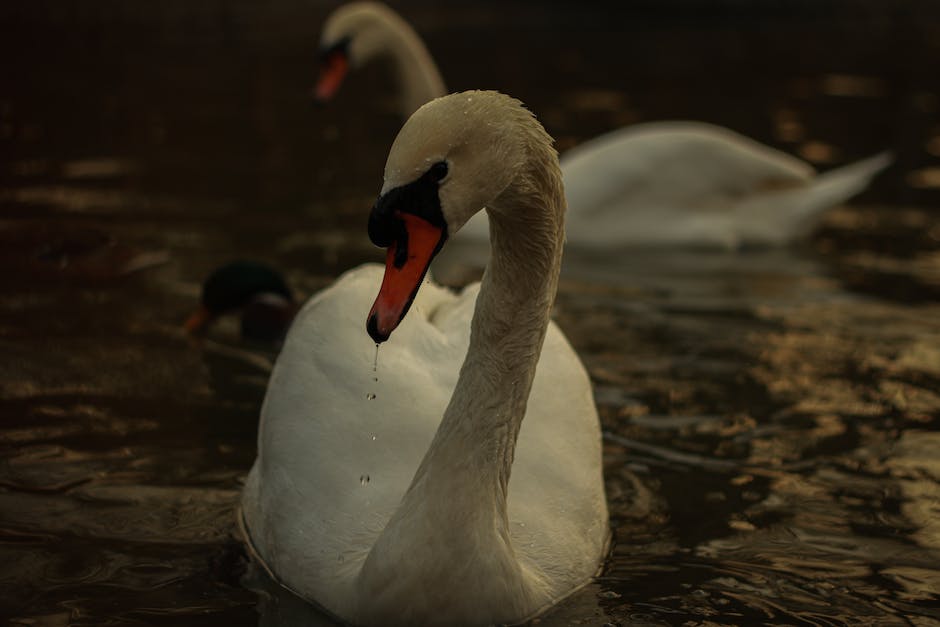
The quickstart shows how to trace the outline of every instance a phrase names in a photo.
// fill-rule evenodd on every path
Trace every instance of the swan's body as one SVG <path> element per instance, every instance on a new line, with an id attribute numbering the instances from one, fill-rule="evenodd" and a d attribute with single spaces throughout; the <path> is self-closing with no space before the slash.
<path id="1" fill-rule="evenodd" d="M 672 121 L 640 124 L 607 133 L 573 149 L 562 157 L 561 167 L 570 210 L 566 231 L 569 246 L 602 247 L 657 245 L 683 245 L 734 248 L 747 245 L 784 245 L 809 233 L 824 211 L 863 191 L 874 176 L 892 162 L 889 154 L 883 153 L 817 176 L 811 165 L 724 128 L 700 122 Z M 406 54 L 410 63 L 399 63 L 401 105 L 406 116 L 419 105 L 445 93 L 439 71 L 419 36 L 402 18 L 383 5 L 370 2 L 353 2 L 338 9 L 327 21 L 321 42 L 325 46 L 344 38 L 349 41 L 349 54 L 355 66 L 383 53 L 399 60 Z M 485 214 L 480 213 L 461 233 L 461 239 L 485 242 L 489 235 Z M 360 57 L 354 46 L 361 32 L 370 44 Z M 419 48 L 420 54 L 408 52 Z"/>
<path id="2" fill-rule="evenodd" d="M 271 378 L 261 418 L 258 458 L 248 478 L 243 499 L 244 520 L 255 552 L 280 582 L 348 623 L 368 625 L 482 625 L 519 622 L 531 617 L 591 580 L 603 557 L 609 531 L 601 468 L 599 424 L 586 371 L 564 337 L 548 318 L 560 268 L 564 203 L 555 154 L 541 126 L 513 99 L 491 92 L 470 92 L 444 97 L 420 109 L 400 132 L 388 160 L 385 185 L 370 222 L 370 237 L 390 246 L 385 279 L 378 265 L 351 270 L 299 312 Z M 377 353 L 361 322 L 379 282 L 384 281 L 367 327 L 377 342 L 387 338 L 407 309 L 391 297 L 404 274 L 422 280 L 411 265 L 421 258 L 425 271 L 434 253 L 421 257 L 419 228 L 434 229 L 408 212 L 438 204 L 444 234 L 459 227 L 484 204 L 493 217 L 493 256 L 480 287 L 470 287 L 458 295 L 426 283 L 390 341 Z M 428 165 L 445 162 L 451 168 L 439 184 Z"/>
<path id="3" fill-rule="evenodd" d="M 570 211 L 567 225 L 569 245 L 590 247 L 643 246 L 705 246 L 733 249 L 748 245 L 779 246 L 809 234 L 823 212 L 865 189 L 872 177 L 892 162 L 886 152 L 818 176 L 809 164 L 722 127 L 698 122 L 654 122 L 635 125 L 602 135 L 571 150 L 562 157 L 561 166 Z M 488 229 L 483 215 L 471 221 L 461 233 L 464 238 L 486 241 Z"/>

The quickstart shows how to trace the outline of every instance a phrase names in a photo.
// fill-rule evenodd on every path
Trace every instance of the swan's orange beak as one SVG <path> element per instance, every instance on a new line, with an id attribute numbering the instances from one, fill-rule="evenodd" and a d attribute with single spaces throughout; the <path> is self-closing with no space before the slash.
<path id="1" fill-rule="evenodd" d="M 320 102 L 325 102 L 332 99 L 338 90 L 347 73 L 349 64 L 347 54 L 340 52 L 334 52 L 326 57 L 322 63 L 319 77 L 314 92 L 316 100 Z"/>
<path id="2" fill-rule="evenodd" d="M 398 237 L 387 249 L 385 274 L 379 293 L 370 311 L 367 323 L 367 330 L 374 341 L 379 344 L 387 339 L 407 313 L 415 297 L 432 260 L 443 245 L 446 236 L 444 228 L 432 224 L 426 220 L 414 215 L 399 212 L 397 216 L 403 224 L 403 237 Z"/>

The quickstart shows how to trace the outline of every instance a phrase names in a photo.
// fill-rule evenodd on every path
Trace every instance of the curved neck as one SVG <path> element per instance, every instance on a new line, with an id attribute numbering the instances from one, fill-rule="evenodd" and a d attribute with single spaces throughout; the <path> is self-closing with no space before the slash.
<path id="1" fill-rule="evenodd" d="M 424 43 L 410 25 L 397 15 L 387 15 L 378 22 L 383 31 L 384 51 L 392 57 L 400 87 L 399 104 L 402 115 L 406 119 L 416 110 L 427 102 L 446 94 L 446 87 L 439 71 Z"/>
<path id="2" fill-rule="evenodd" d="M 361 575 L 365 579 L 378 574 L 381 562 L 412 551 L 429 552 L 442 564 L 463 565 L 452 585 L 493 576 L 495 571 L 517 583 L 524 599 L 530 593 L 531 582 L 524 577 L 511 545 L 507 512 L 508 483 L 516 443 L 546 331 L 557 285 L 564 234 L 565 200 L 554 150 L 548 144 L 529 155 L 528 168 L 489 206 L 492 253 L 477 299 L 472 325 L 469 348 L 454 391 L 432 443 L 402 501 L 367 558 Z"/>
<path id="3" fill-rule="evenodd" d="M 453 394 L 436 435 L 409 492 L 425 482 L 443 484 L 468 496 L 476 494 L 474 508 L 485 502 L 493 508 L 488 513 L 504 523 L 506 508 L 506 493 L 517 435 L 520 428 L 545 335 L 556 290 L 563 238 L 563 195 L 549 205 L 544 197 L 523 196 L 511 188 L 490 206 L 492 255 L 483 278 L 472 323 L 469 348 Z M 513 210 L 504 212 L 499 209 L 511 201 Z"/>

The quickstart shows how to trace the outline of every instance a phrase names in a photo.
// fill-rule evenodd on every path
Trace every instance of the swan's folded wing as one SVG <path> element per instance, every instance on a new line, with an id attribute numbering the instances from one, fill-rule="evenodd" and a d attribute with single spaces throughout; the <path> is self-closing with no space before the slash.
<path id="1" fill-rule="evenodd" d="M 350 271 L 306 304 L 295 320 L 271 376 L 259 427 L 259 455 L 246 483 L 243 501 L 244 519 L 254 547 L 285 584 L 308 598 L 341 603 L 359 566 L 400 501 L 430 443 L 451 394 L 463 354 L 450 349 L 448 339 L 428 322 L 427 313 L 455 295 L 431 283 L 420 290 L 410 315 L 405 318 L 392 340 L 380 346 L 376 362 L 376 347 L 365 331 L 365 317 L 381 281 L 383 267 L 369 264 Z M 329 611 L 343 615 L 344 607 L 328 606 Z"/>
<path id="2" fill-rule="evenodd" d="M 728 129 L 699 122 L 658 122 L 636 125 L 606 134 L 573 149 L 564 155 L 561 164 L 572 221 L 576 223 L 582 217 L 605 211 L 669 211 L 722 208 L 729 200 L 770 188 L 792 187 L 806 184 L 814 175 L 813 167 L 785 153 L 761 144 Z"/>

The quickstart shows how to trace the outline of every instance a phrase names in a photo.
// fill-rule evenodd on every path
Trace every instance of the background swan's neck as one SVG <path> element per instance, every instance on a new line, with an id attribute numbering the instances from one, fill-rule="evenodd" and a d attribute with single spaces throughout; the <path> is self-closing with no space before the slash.
<path id="1" fill-rule="evenodd" d="M 446 587 L 448 579 L 455 587 L 489 581 L 498 589 L 485 591 L 490 601 L 505 594 L 508 613 L 517 603 L 531 604 L 538 595 L 537 574 L 524 574 L 511 545 L 507 512 L 507 492 L 515 446 L 545 335 L 557 284 L 564 234 L 565 200 L 554 150 L 543 133 L 516 179 L 489 207 L 493 251 L 477 300 L 468 352 L 452 397 L 432 443 L 400 505 L 373 548 L 363 567 L 362 582 L 379 575 L 381 561 L 397 559 L 414 560 L 425 554 L 444 566 L 444 572 L 431 568 L 435 589 Z M 395 568 L 387 563 L 386 584 L 391 586 Z"/>
<path id="2" fill-rule="evenodd" d="M 414 42 L 409 42 L 404 46 L 396 50 L 395 59 L 396 67 L 402 87 L 400 105 L 404 118 L 410 116 L 414 111 L 427 102 L 445 94 L 446 88 L 439 71 L 423 43 L 415 35 Z"/>
<path id="3" fill-rule="evenodd" d="M 380 23 L 383 31 L 384 51 L 391 56 L 400 87 L 399 95 L 401 112 L 406 119 L 423 104 L 447 93 L 443 79 L 433 59 L 422 40 L 409 24 L 396 14 L 389 13 L 380 15 Z"/>

